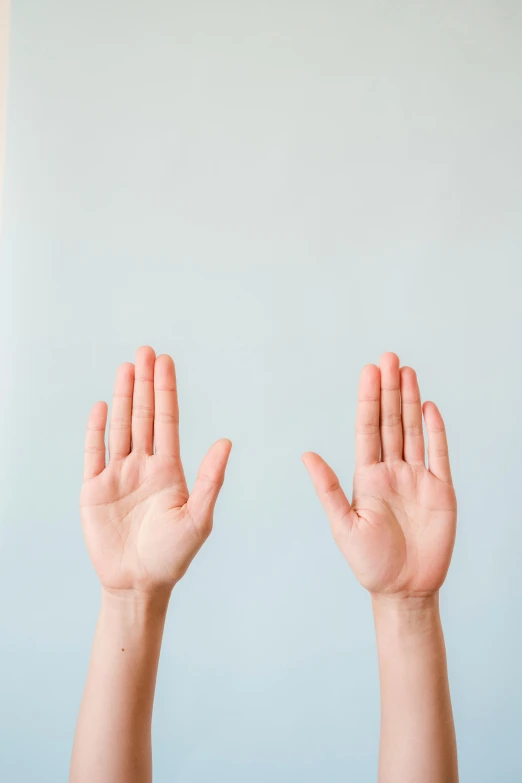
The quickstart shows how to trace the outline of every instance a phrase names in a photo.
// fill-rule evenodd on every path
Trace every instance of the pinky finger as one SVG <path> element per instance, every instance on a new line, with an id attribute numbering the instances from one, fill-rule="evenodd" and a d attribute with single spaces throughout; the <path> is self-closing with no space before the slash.
<path id="1" fill-rule="evenodd" d="M 447 438 L 444 422 L 440 413 L 436 405 L 432 402 L 426 402 L 423 406 L 423 411 L 426 428 L 428 435 L 428 453 L 429 469 L 432 474 L 443 481 L 451 483 L 451 474 L 449 458 Z"/>
<path id="2" fill-rule="evenodd" d="M 107 404 L 104 402 L 98 402 L 93 407 L 90 413 L 87 426 L 84 456 L 84 482 L 93 478 L 103 471 L 105 467 L 105 432 L 107 417 Z"/>

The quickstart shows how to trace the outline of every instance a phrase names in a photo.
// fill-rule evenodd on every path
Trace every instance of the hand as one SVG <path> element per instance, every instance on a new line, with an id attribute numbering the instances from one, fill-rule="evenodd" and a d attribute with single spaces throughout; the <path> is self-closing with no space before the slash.
<path id="1" fill-rule="evenodd" d="M 84 479 L 80 501 L 83 530 L 90 555 L 103 586 L 109 591 L 152 592 L 164 589 L 170 590 L 184 574 L 193 558 L 211 532 L 214 506 L 222 484 L 231 447 L 230 440 L 221 440 L 214 444 L 202 462 L 192 493 L 188 492 L 179 451 L 178 406 L 174 363 L 167 354 L 157 357 L 151 348 L 143 347 L 137 350 L 136 364 L 122 364 L 117 373 L 109 433 L 109 462 L 106 466 L 104 437 L 107 418 L 107 404 L 101 401 L 94 406 L 89 417 L 86 440 Z"/>
<path id="2" fill-rule="evenodd" d="M 446 435 L 442 418 L 434 403 L 427 402 L 421 407 L 420 394 L 415 371 L 408 367 L 399 368 L 399 359 L 394 353 L 381 356 L 380 367 L 369 365 L 363 369 L 360 382 L 356 429 L 356 469 L 354 477 L 352 505 L 347 499 L 334 472 L 316 453 L 306 453 L 303 458 L 330 522 L 334 538 L 360 583 L 374 595 L 427 596 L 437 592 L 444 580 L 451 560 L 456 528 L 456 499 L 451 478 Z M 427 428 L 429 468 L 425 466 L 425 450 L 422 423 L 422 413 Z"/>

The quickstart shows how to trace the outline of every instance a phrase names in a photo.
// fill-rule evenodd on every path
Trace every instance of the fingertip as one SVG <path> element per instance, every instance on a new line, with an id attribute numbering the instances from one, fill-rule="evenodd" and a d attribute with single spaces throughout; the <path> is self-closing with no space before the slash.
<path id="1" fill-rule="evenodd" d="M 233 445 L 231 440 L 227 438 L 223 438 L 219 440 L 218 439 L 217 444 L 221 444 L 224 448 L 224 450 L 230 454 Z"/>
<path id="2" fill-rule="evenodd" d="M 142 346 L 137 349 L 135 359 L 135 383 L 140 384 L 143 382 L 149 383 L 154 381 L 155 373 L 155 365 L 156 359 L 154 350 L 149 346 Z M 151 394 L 148 390 L 144 393 Z"/>
<path id="3" fill-rule="evenodd" d="M 360 375 L 359 388 L 360 390 L 359 395 L 360 397 L 361 390 L 367 389 L 369 391 L 362 391 L 364 399 L 370 392 L 370 398 L 377 398 L 379 394 L 379 390 L 381 381 L 381 372 L 379 367 L 374 364 L 368 364 L 363 367 Z"/>
<path id="4" fill-rule="evenodd" d="M 379 367 L 375 364 L 371 363 L 364 366 L 361 372 L 361 377 L 365 377 L 372 378 L 376 377 L 380 375 L 380 371 Z"/>
<path id="5" fill-rule="evenodd" d="M 423 413 L 427 427 L 429 423 L 440 428 L 444 428 L 444 422 L 441 414 L 437 406 L 434 402 L 430 401 L 425 401 L 422 407 Z"/>
<path id="6" fill-rule="evenodd" d="M 106 401 L 100 400 L 95 403 L 92 407 L 90 413 L 90 417 L 99 419 L 107 415 L 108 409 L 108 405 Z"/>
<path id="7" fill-rule="evenodd" d="M 152 347 L 147 345 L 139 346 L 136 352 L 135 362 L 137 365 L 139 361 L 141 363 L 143 362 L 154 361 L 156 357 L 155 351 Z"/>
<path id="8" fill-rule="evenodd" d="M 132 397 L 135 375 L 135 367 L 133 363 L 127 362 L 119 366 L 116 375 L 113 393 L 115 397 Z"/>
<path id="9" fill-rule="evenodd" d="M 380 368 L 373 364 L 370 364 L 365 366 L 361 372 L 358 391 L 358 398 L 359 402 L 376 402 L 380 399 L 381 373 Z"/>
<path id="10" fill-rule="evenodd" d="M 393 352 L 386 352 L 381 355 L 379 364 L 381 368 L 393 368 L 399 366 L 400 362 L 399 356 Z"/>
<path id="11" fill-rule="evenodd" d="M 222 464 L 224 470 L 227 466 L 232 448 L 232 443 L 228 438 L 223 438 L 218 440 L 212 445 L 207 453 L 208 458 L 210 454 L 210 459 L 217 464 Z"/>
<path id="12" fill-rule="evenodd" d="M 168 354 L 161 354 L 156 357 L 156 363 L 159 363 L 167 365 L 172 365 L 173 367 L 174 363 L 173 358 Z"/>
<path id="13" fill-rule="evenodd" d="M 303 453 L 301 458 L 303 463 L 308 470 L 311 465 L 315 462 L 323 460 L 318 453 L 312 451 L 308 451 Z"/>
<path id="14" fill-rule="evenodd" d="M 154 368 L 154 381 L 156 388 L 160 388 L 164 391 L 176 391 L 176 383 L 175 368 L 173 360 L 171 356 L 167 354 L 161 354 L 155 359 Z"/>
<path id="15" fill-rule="evenodd" d="M 131 384 L 134 382 L 135 369 L 135 365 L 131 362 L 127 362 L 122 364 L 118 367 L 116 380 L 119 387 L 127 388 Z"/>
<path id="16" fill-rule="evenodd" d="M 416 370 L 408 366 L 405 366 L 400 368 L 400 375 L 401 393 L 405 402 L 415 402 L 420 403 L 420 392 Z"/>
<path id="17" fill-rule="evenodd" d="M 337 475 L 327 462 L 318 454 L 314 452 L 308 452 L 303 455 L 304 459 L 303 460 L 305 467 L 313 481 L 314 485 L 319 492 L 325 483 L 330 483 L 333 481 L 338 481 Z"/>

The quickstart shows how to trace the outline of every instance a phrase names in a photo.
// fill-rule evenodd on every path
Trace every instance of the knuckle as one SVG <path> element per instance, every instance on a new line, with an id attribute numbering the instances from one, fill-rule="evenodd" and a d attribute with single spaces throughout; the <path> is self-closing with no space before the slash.
<path id="1" fill-rule="evenodd" d="M 421 426 L 417 425 L 413 425 L 404 427 L 404 434 L 411 437 L 419 437 L 423 435 L 423 431 Z"/>
<path id="2" fill-rule="evenodd" d="M 381 426 L 386 427 L 392 427 L 400 425 L 402 420 L 400 414 L 389 414 L 381 417 L 381 423 L 380 421 Z"/>
<path id="3" fill-rule="evenodd" d="M 132 419 L 152 419 L 154 416 L 154 410 L 151 406 L 145 405 L 134 405 L 132 413 Z"/>
<path id="4" fill-rule="evenodd" d="M 156 422 L 162 424 L 170 424 L 175 425 L 179 424 L 179 420 L 177 416 L 173 414 L 165 412 L 158 412 L 157 410 L 155 418 Z"/>
<path id="5" fill-rule="evenodd" d="M 207 474 L 203 474 L 201 477 L 207 486 L 208 491 L 212 491 L 217 488 L 219 490 L 223 485 L 225 479 L 221 477 L 219 478 L 208 476 Z"/>
<path id="6" fill-rule="evenodd" d="M 375 435 L 379 433 L 379 424 L 360 422 L 356 428 L 356 433 L 360 435 Z"/>
<path id="7" fill-rule="evenodd" d="M 328 485 L 328 486 L 324 491 L 324 495 L 329 495 L 336 492 L 341 488 L 340 485 L 339 481 L 335 481 Z"/>
<path id="8" fill-rule="evenodd" d="M 130 429 L 131 423 L 127 418 L 119 417 L 111 417 L 110 430 L 125 430 Z"/>

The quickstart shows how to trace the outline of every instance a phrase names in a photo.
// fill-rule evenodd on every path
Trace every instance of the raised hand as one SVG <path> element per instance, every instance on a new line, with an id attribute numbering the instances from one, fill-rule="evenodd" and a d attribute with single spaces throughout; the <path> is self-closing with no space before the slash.
<path id="1" fill-rule="evenodd" d="M 107 404 L 101 401 L 94 406 L 89 417 L 86 440 L 84 479 L 80 501 L 83 530 L 90 555 L 103 586 L 109 591 L 128 591 L 153 592 L 162 588 L 170 589 L 184 574 L 193 558 L 212 530 L 214 506 L 222 484 L 231 447 L 230 440 L 221 440 L 214 444 L 202 462 L 192 493 L 188 491 L 180 457 L 176 382 L 173 360 L 167 355 L 156 356 L 151 348 L 143 347 L 137 350 L 135 366 L 129 363 L 120 366 L 116 378 L 109 432 L 109 461 L 106 465 L 105 433 L 107 417 Z"/>
<path id="2" fill-rule="evenodd" d="M 443 583 L 450 563 L 456 528 L 456 500 L 451 478 L 446 435 L 443 420 L 434 402 L 427 402 L 422 406 L 416 375 L 413 369 L 399 366 L 399 359 L 394 353 L 386 353 L 381 357 L 380 366 L 368 365 L 363 369 L 360 382 L 356 426 L 356 467 L 351 505 L 340 486 L 336 475 L 318 454 L 308 453 L 302 456 L 330 522 L 334 538 L 361 584 L 373 594 L 425 596 L 435 593 Z M 428 468 L 425 463 L 425 449 L 422 422 L 423 413 L 428 437 Z"/>

